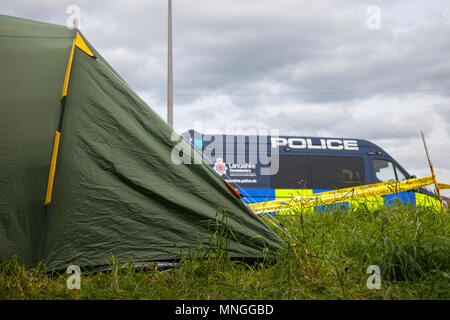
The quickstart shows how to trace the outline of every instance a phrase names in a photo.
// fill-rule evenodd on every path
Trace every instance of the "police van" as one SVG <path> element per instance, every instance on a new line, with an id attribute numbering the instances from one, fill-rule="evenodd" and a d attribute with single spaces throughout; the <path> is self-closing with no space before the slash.
<path id="1" fill-rule="evenodd" d="M 319 137 L 302 137 L 250 135 L 209 135 L 190 130 L 181 135 L 219 175 L 243 196 L 242 200 L 247 203 L 262 202 L 290 198 L 297 196 L 306 196 L 333 190 L 396 180 L 400 182 L 415 177 L 409 174 L 399 163 L 380 147 L 368 140 Z M 440 207 L 439 202 L 433 194 L 425 189 L 421 188 L 417 190 L 390 194 L 385 196 L 376 196 L 350 203 L 346 202 L 339 204 L 346 207 L 359 205 L 363 202 L 367 205 L 369 199 L 372 206 L 389 205 L 398 202 L 414 206 L 427 206 Z M 316 209 L 323 210 L 322 206 Z"/>

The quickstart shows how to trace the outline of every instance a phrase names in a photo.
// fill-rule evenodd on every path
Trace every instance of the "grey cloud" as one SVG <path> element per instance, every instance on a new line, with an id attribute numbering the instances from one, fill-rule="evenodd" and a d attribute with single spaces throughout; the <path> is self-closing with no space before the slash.
<path id="1" fill-rule="evenodd" d="M 227 127 L 248 128 L 277 128 L 300 135 L 351 136 L 379 141 L 381 146 L 391 150 L 402 164 L 425 174 L 423 161 L 416 156 L 423 151 L 417 141 L 420 128 L 430 134 L 430 149 L 439 150 L 434 156 L 437 169 L 443 171 L 443 177 L 450 183 L 450 120 L 450 64 L 448 60 L 450 27 L 447 1 L 420 2 L 377 0 L 367 3 L 347 0 L 338 2 L 321 0 L 311 1 L 278 0 L 262 1 L 174 0 L 174 79 L 175 125 L 177 129 L 189 129 L 197 121 L 202 121 L 206 127 L 223 131 Z M 166 117 L 167 1 L 93 1 L 21 0 L 5 2 L 1 0 L 2 13 L 64 25 L 67 18 L 66 7 L 71 4 L 79 5 L 82 11 L 82 32 L 92 44 L 161 117 Z M 381 6 L 381 30 L 368 30 L 366 26 L 368 4 Z"/>

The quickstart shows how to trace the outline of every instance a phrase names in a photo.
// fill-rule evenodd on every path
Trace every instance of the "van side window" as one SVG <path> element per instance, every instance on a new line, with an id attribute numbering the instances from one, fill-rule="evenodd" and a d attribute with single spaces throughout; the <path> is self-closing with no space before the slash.
<path id="1" fill-rule="evenodd" d="M 397 179 L 393 163 L 390 161 L 382 159 L 373 159 L 373 163 L 376 177 L 379 183 L 380 182 L 394 181 L 397 180 Z"/>
<path id="2" fill-rule="evenodd" d="M 279 169 L 276 174 L 271 176 L 271 189 L 311 189 L 311 182 L 309 174 L 309 167 L 308 160 L 307 156 L 289 155 L 279 155 Z"/>
<path id="3" fill-rule="evenodd" d="M 349 157 L 317 156 L 310 156 L 310 165 L 313 189 L 336 189 L 352 187 L 365 184 L 364 165 L 362 157 Z"/>

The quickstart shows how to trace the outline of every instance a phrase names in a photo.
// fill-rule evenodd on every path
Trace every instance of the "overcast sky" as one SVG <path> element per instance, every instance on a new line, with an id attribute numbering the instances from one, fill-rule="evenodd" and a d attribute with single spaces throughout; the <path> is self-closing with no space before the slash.
<path id="1" fill-rule="evenodd" d="M 450 2 L 442 0 L 416 1 L 371 0 L 312 1 L 290 0 L 173 0 L 174 126 L 178 133 L 193 128 L 220 133 L 228 129 L 241 130 L 267 128 L 277 129 L 288 135 L 351 137 L 371 140 L 381 146 L 411 173 L 422 177 L 430 174 L 419 130 L 424 130 L 438 181 L 450 183 Z M 167 46 L 167 0 L 134 1 L 113 1 L 1 0 L 0 13 L 64 25 L 71 14 L 66 12 L 68 5 L 78 5 L 81 11 L 80 29 L 90 42 L 138 93 L 162 118 L 166 120 Z M 379 30 L 372 10 L 367 11 L 372 4 L 380 9 Z"/>

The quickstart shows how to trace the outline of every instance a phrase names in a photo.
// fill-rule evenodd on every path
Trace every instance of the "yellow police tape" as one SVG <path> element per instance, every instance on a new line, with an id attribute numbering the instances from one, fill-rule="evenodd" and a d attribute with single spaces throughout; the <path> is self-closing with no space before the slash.
<path id="1" fill-rule="evenodd" d="M 391 181 L 336 190 L 305 196 L 299 196 L 291 198 L 249 204 L 249 206 L 256 214 L 263 213 L 276 212 L 297 209 L 309 208 L 315 206 L 325 205 L 361 199 L 374 196 L 380 196 L 413 190 L 434 183 L 433 179 L 430 175 L 429 177 L 409 179 L 401 182 L 395 181 Z M 450 189 L 450 185 L 446 184 L 438 184 L 440 189 Z"/>
<path id="2" fill-rule="evenodd" d="M 438 183 L 439 189 L 443 190 L 444 189 L 450 189 L 450 184 L 446 184 Z"/>

